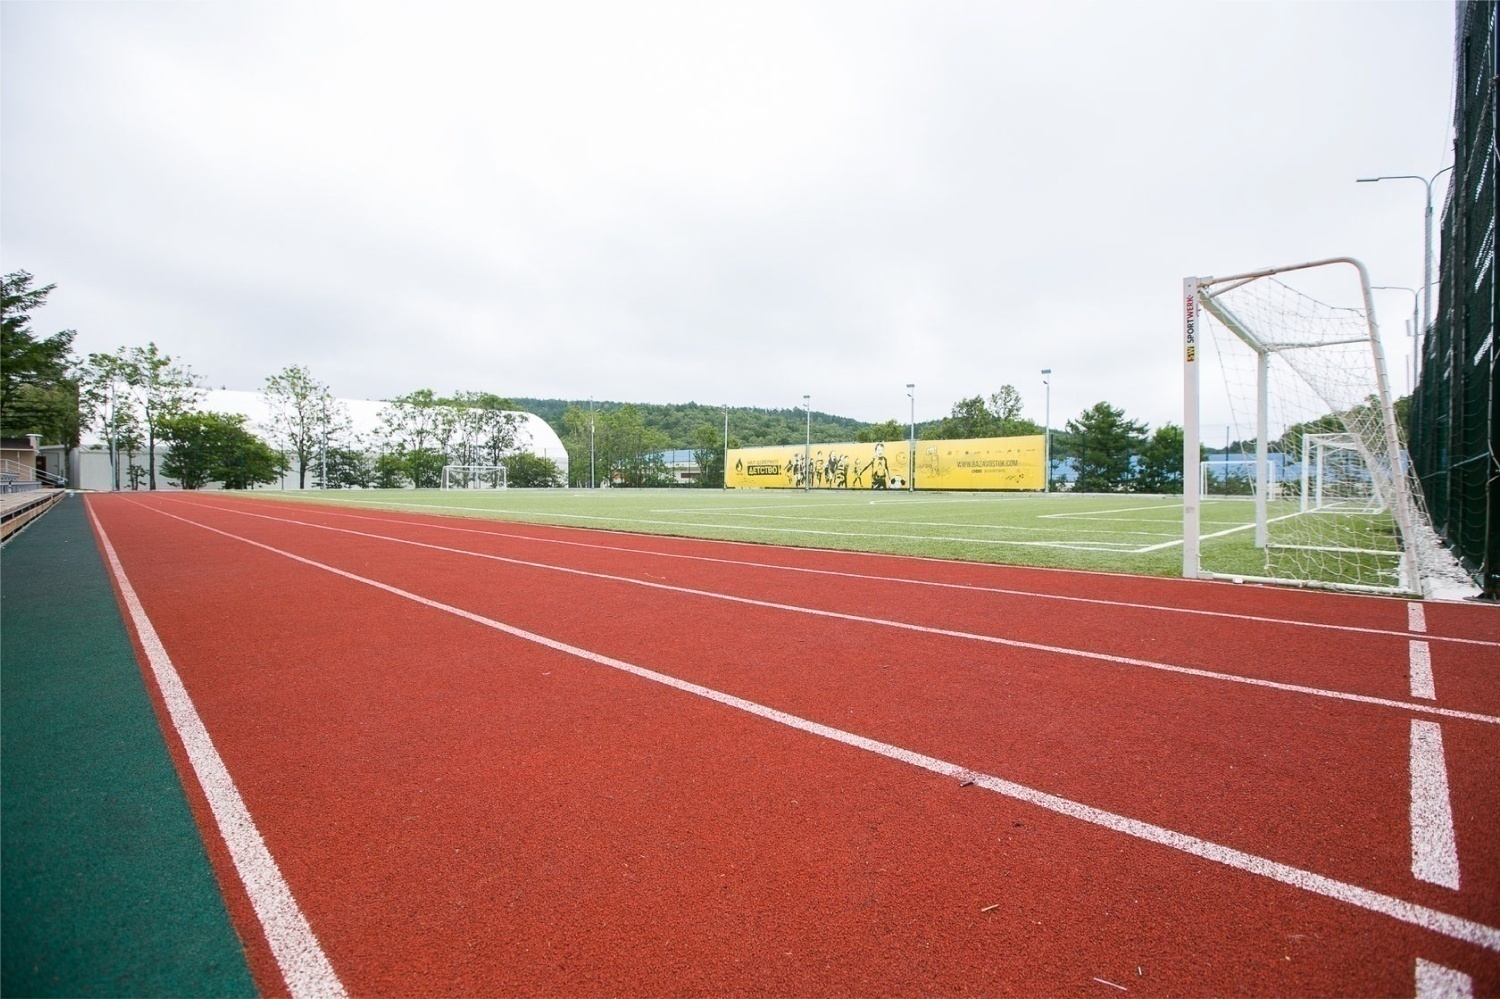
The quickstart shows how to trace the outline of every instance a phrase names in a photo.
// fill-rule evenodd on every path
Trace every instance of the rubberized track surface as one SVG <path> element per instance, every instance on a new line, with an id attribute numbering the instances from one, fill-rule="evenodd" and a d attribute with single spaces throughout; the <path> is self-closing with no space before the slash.
<path id="1" fill-rule="evenodd" d="M 115 553 L 143 655 L 169 659 L 285 889 L 267 904 L 225 828 L 164 684 L 157 705 L 258 984 L 264 992 L 907 993 L 911 992 L 1399 995 L 1466 975 L 1478 994 L 1500 993 L 1500 612 L 1487 608 L 672 539 L 204 497 L 91 498 L 106 553 Z M 1433 828 L 1433 736 L 1452 826 Z M 1419 694 L 1418 658 L 1431 664 L 1435 697 Z"/>

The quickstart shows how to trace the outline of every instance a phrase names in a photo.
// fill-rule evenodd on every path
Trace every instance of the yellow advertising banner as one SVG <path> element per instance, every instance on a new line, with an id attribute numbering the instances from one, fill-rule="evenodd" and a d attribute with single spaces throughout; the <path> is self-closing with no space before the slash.
<path id="1" fill-rule="evenodd" d="M 817 444 L 808 449 L 800 445 L 730 449 L 725 483 L 732 488 L 893 489 L 907 489 L 909 478 L 918 490 L 1041 490 L 1044 485 L 1044 436 L 1038 436 L 917 442 L 915 469 L 911 465 L 907 442 Z"/>

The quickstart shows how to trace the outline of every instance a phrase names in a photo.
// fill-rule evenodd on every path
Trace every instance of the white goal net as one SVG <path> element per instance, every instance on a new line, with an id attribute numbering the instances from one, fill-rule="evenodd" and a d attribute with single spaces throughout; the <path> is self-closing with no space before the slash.
<path id="1" fill-rule="evenodd" d="M 1355 260 L 1342 258 L 1219 278 L 1190 278 L 1185 280 L 1185 435 L 1184 576 L 1264 580 L 1309 586 L 1420 594 L 1417 556 L 1418 532 L 1423 516 L 1397 426 L 1365 268 Z M 1201 431 L 1224 428 L 1225 451 L 1208 455 L 1209 474 L 1199 476 Z M 1241 468 L 1240 489 L 1214 489 L 1214 464 Z"/>
<path id="2" fill-rule="evenodd" d="M 442 489 L 507 489 L 507 471 L 504 465 L 445 465 L 442 474 Z"/>

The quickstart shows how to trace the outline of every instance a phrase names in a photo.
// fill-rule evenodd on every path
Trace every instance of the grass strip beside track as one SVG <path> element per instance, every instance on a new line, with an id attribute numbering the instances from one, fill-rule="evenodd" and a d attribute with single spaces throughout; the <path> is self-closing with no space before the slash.
<path id="1" fill-rule="evenodd" d="M 7 995 L 254 995 L 255 989 L 178 777 L 168 753 L 110 583 L 86 520 L 83 501 L 69 498 L 4 549 L 4 591 L 0 606 L 0 660 L 3 664 L 3 861 L 3 993 Z"/>

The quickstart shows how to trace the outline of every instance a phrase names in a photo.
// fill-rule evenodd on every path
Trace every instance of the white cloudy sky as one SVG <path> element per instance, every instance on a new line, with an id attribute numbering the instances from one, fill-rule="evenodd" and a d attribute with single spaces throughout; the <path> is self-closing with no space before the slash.
<path id="1" fill-rule="evenodd" d="M 1449 163 L 1453 32 L 1451 3 L 531 3 L 508 5 L 221 3 L 6 3 L 1 4 L 0 266 L 59 284 L 38 329 L 76 328 L 81 353 L 154 340 L 217 386 L 253 390 L 286 364 L 305 364 L 344 397 L 382 398 L 421 387 L 532 396 L 791 407 L 811 392 L 815 409 L 870 420 L 907 417 L 906 382 L 917 382 L 917 419 L 942 416 L 957 398 L 1017 385 L 1033 418 L 1042 418 L 1041 367 L 1054 368 L 1053 424 L 1104 398 L 1154 425 L 1180 417 L 1180 279 L 1344 254 L 1364 258 L 1376 284 L 1420 284 L 1423 187 L 1412 181 L 1354 184 L 1356 176 L 1432 173 Z M 1402 392 L 1409 294 L 1379 293 L 1394 385 Z"/>

